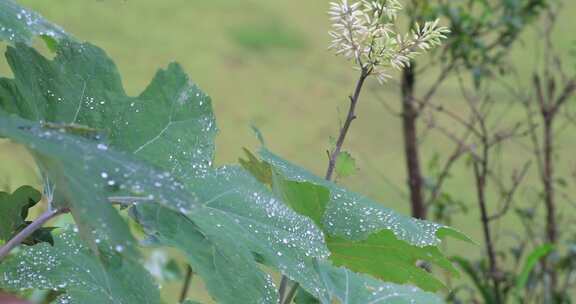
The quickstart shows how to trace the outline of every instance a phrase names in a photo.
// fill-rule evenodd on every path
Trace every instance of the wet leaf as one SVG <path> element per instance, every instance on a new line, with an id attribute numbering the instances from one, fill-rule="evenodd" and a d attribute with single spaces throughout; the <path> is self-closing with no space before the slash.
<path id="1" fill-rule="evenodd" d="M 157 238 L 160 245 L 178 248 L 185 254 L 194 272 L 201 276 L 214 300 L 220 303 L 277 303 L 276 291 L 269 276 L 258 268 L 249 250 L 242 247 L 235 247 L 238 243 L 230 239 L 225 235 L 217 235 L 213 237 L 204 236 L 197 226 L 190 220 L 184 216 L 168 209 L 153 205 L 143 205 L 133 209 L 135 219 L 144 226 L 147 232 Z"/>
<path id="2" fill-rule="evenodd" d="M 327 263 L 319 263 L 316 268 L 321 275 L 323 283 L 330 292 L 333 300 L 337 300 L 340 304 L 375 304 L 379 303 L 394 304 L 403 304 L 407 303 L 416 304 L 438 304 L 443 302 L 439 297 L 432 293 L 428 292 L 424 292 L 415 287 L 382 282 L 367 275 L 358 274 L 353 272 L 348 269 L 335 267 Z"/>
<path id="3" fill-rule="evenodd" d="M 0 3 L 0 41 L 6 41 L 10 43 L 25 42 L 23 43 L 31 44 L 35 36 L 44 36 L 49 37 L 55 40 L 68 36 L 61 28 L 45 20 L 43 17 L 36 13 L 21 6 L 12 0 L 2 0 Z"/>
<path id="4" fill-rule="evenodd" d="M 410 283 L 426 290 L 437 290 L 445 286 L 440 281 L 417 265 L 417 261 L 427 261 L 457 275 L 457 271 L 446 257 L 438 249 L 439 237 L 450 235 L 463 239 L 467 239 L 458 232 L 448 227 L 403 216 L 372 201 L 313 175 L 287 162 L 263 149 L 263 158 L 271 163 L 278 174 L 274 174 L 274 188 L 281 193 L 286 203 L 296 211 L 312 218 L 325 231 L 327 244 L 332 254 L 330 258 L 336 265 L 345 266 L 354 271 L 370 274 L 385 281 L 403 284 Z M 323 190 L 325 195 L 316 195 Z"/>
<path id="5" fill-rule="evenodd" d="M 56 235 L 54 248 L 45 243 L 23 249 L 0 264 L 0 287 L 9 290 L 32 289 L 45 289 L 65 291 L 65 296 L 59 297 L 58 303 L 64 303 L 64 299 L 70 303 L 95 304 L 112 303 L 116 304 L 149 303 L 160 303 L 158 287 L 153 284 L 150 276 L 140 265 L 138 261 L 124 258 L 108 244 L 104 242 L 99 243 L 101 256 L 95 256 L 92 250 L 88 249 L 74 232 L 67 230 Z"/>

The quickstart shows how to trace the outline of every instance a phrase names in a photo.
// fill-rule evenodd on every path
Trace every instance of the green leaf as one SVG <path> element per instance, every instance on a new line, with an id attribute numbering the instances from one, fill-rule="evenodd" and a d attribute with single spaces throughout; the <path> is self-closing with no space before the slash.
<path id="1" fill-rule="evenodd" d="M 356 171 L 357 169 L 356 165 L 356 161 L 352 156 L 351 154 L 345 151 L 341 151 L 343 152 L 340 152 L 336 160 L 335 169 L 335 171 L 338 176 L 338 177 L 343 178 L 353 175 Z"/>
<path id="2" fill-rule="evenodd" d="M 259 181 L 264 184 L 272 186 L 272 172 L 271 167 L 268 163 L 261 161 L 253 154 L 247 149 L 243 147 L 243 151 L 245 152 L 247 159 L 238 158 L 239 163 L 245 170 L 249 172 Z"/>
<path id="3" fill-rule="evenodd" d="M 67 294 L 59 299 L 67 299 L 68 303 L 97 304 L 111 303 L 115 304 L 152 303 L 160 303 L 159 292 L 148 273 L 141 267 L 138 261 L 124 258 L 105 242 L 99 244 L 100 256 L 95 256 L 92 251 L 85 246 L 73 231 L 65 231 L 55 236 L 55 243 L 54 248 L 45 243 L 26 248 L 4 261 L 0 265 L 0 288 L 12 290 L 29 289 L 47 289 L 63 291 Z"/>
<path id="4" fill-rule="evenodd" d="M 28 209 L 32 207 L 41 200 L 42 196 L 40 192 L 29 186 L 22 186 L 11 194 L 4 192 L 0 192 L 0 213 L 2 216 L 2 220 L 0 220 L 0 240 L 8 241 L 22 226 L 26 226 L 25 221 L 28 213 Z"/>
<path id="5" fill-rule="evenodd" d="M 551 244 L 543 244 L 533 249 L 526 259 L 522 268 L 521 272 L 520 272 L 516 282 L 516 289 L 520 290 L 524 288 L 532 271 L 540 259 L 545 257 L 554 250 L 555 247 Z"/>
<path id="6" fill-rule="evenodd" d="M 441 254 L 437 247 L 439 237 L 450 235 L 463 239 L 467 238 L 460 233 L 444 226 L 403 216 L 372 201 L 313 175 L 279 158 L 266 150 L 262 150 L 263 159 L 273 165 L 274 169 L 287 177 L 274 176 L 274 187 L 282 193 L 286 202 L 298 212 L 316 219 L 315 221 L 325 232 L 328 246 L 332 254 L 330 258 L 336 265 L 345 266 L 354 271 L 368 273 L 380 279 L 401 284 L 412 283 L 426 290 L 438 290 L 445 285 L 416 265 L 417 261 L 428 261 L 456 275 L 456 270 L 448 259 Z M 314 191 L 310 187 L 323 188 L 330 190 L 330 195 L 320 196 L 311 199 L 304 194 Z M 308 205 L 314 212 L 301 207 Z"/>
<path id="7" fill-rule="evenodd" d="M 357 272 L 369 274 L 384 281 L 402 284 L 411 283 L 425 290 L 436 291 L 443 288 L 444 284 L 427 271 L 417 266 L 417 261 L 426 261 L 436 265 L 453 274 L 457 274 L 457 270 L 453 266 L 442 254 L 436 246 L 415 247 L 397 239 L 390 230 L 384 230 L 370 235 L 367 239 L 354 241 L 339 237 L 327 237 L 327 244 L 332 254 L 330 258 L 335 264 L 344 266 Z"/>
<path id="8" fill-rule="evenodd" d="M 301 280 L 304 286 L 315 286 L 305 271 L 299 269 L 310 257 L 327 255 L 327 251 L 321 234 L 308 219 L 298 216 L 271 195 L 268 189 L 238 168 L 215 170 L 209 169 L 213 156 L 213 140 L 216 130 L 208 98 L 190 83 L 177 65 L 171 65 L 167 71 L 160 72 L 150 86 L 137 100 L 122 95 L 121 85 L 116 70 L 102 52 L 87 44 L 61 41 L 56 59 L 48 61 L 31 49 L 21 45 L 8 51 L 16 80 L 4 80 L 4 96 L 14 96 L 3 100 L 27 100 L 28 108 L 9 107 L 14 112 L 31 119 L 43 119 L 51 123 L 40 125 L 12 117 L 2 121 L 0 132 L 24 144 L 41 156 L 42 163 L 48 163 L 56 185 L 70 197 L 66 201 L 83 202 L 90 211 L 80 213 L 86 217 L 76 219 L 84 225 L 96 222 L 102 210 L 111 209 L 110 219 L 117 217 L 116 212 L 105 203 L 107 196 L 124 197 L 135 196 L 135 201 L 154 201 L 189 216 L 213 242 L 228 232 L 231 237 L 228 242 L 220 241 L 218 249 L 229 253 L 231 249 L 245 248 L 244 256 L 256 252 L 265 257 L 267 262 Z M 107 229 L 100 235 L 126 236 L 127 229 L 118 225 L 104 225 Z M 140 158 L 170 172 L 155 171 L 118 150 L 133 152 Z M 99 199 L 85 197 L 81 200 L 71 197 L 84 189 L 88 193 L 100 194 Z M 43 81 L 37 82 L 29 73 L 42 75 Z M 103 136 L 109 140 L 107 144 L 97 140 Z M 85 210 L 84 206 L 72 206 L 74 210 Z M 198 206 L 197 201 L 205 202 L 203 206 Z M 184 183 L 176 182 L 176 176 Z"/>
<path id="9" fill-rule="evenodd" d="M 277 303 L 276 291 L 269 276 L 258 268 L 249 250 L 233 240 L 228 239 L 226 235 L 218 234 L 213 237 L 205 236 L 194 223 L 184 216 L 162 207 L 154 205 L 142 205 L 132 210 L 133 215 L 139 223 L 143 225 L 148 233 L 153 236 L 159 241 L 159 245 L 168 246 L 180 249 L 186 256 L 195 273 L 201 276 L 214 300 L 219 303 Z"/>
<path id="10" fill-rule="evenodd" d="M 406 303 L 417 304 L 429 304 L 444 303 L 441 299 L 432 293 L 422 291 L 416 287 L 399 285 L 391 283 L 384 283 L 369 276 L 355 273 L 345 268 L 338 268 L 326 263 L 321 262 L 317 266 L 317 270 L 321 275 L 323 283 L 330 292 L 333 300 L 337 300 L 340 304 L 364 304 L 371 303 L 402 304 Z"/>
<path id="11" fill-rule="evenodd" d="M 52 235 L 52 231 L 56 229 L 56 227 L 43 227 L 34 231 L 30 236 L 25 239 L 22 243 L 23 244 L 31 246 L 40 243 L 45 242 L 51 245 L 54 245 L 54 240 Z M 31 221 L 27 221 L 25 225 L 20 227 L 23 229 L 28 225 L 32 223 Z"/>
<path id="12" fill-rule="evenodd" d="M 50 61 L 33 49 L 21 44 L 7 50 L 7 59 L 16 78 L 0 80 L 0 104 L 5 109 L 26 118 L 54 123 L 56 128 L 69 128 L 79 125 L 86 126 L 105 135 L 110 145 L 120 150 L 133 153 L 139 158 L 171 172 L 182 180 L 209 167 L 213 161 L 214 147 L 213 139 L 217 131 L 209 97 L 193 84 L 179 65 L 174 63 L 157 73 L 150 85 L 137 97 L 128 97 L 122 86 L 121 78 L 115 65 L 105 52 L 90 44 L 64 40 L 58 46 L 57 56 Z"/>
<path id="13" fill-rule="evenodd" d="M 294 298 L 294 303 L 297 304 L 320 304 L 320 301 L 318 300 L 309 293 L 300 287 L 299 287 L 295 297 Z"/>
<path id="14" fill-rule="evenodd" d="M 371 234 L 385 229 L 392 231 L 397 238 L 415 246 L 421 247 L 438 245 L 440 241 L 438 234 L 440 229 L 446 226 L 405 216 L 398 213 L 360 194 L 355 193 L 314 175 L 299 167 L 290 163 L 267 150 L 263 148 L 260 152 L 262 159 L 270 164 L 289 180 L 307 182 L 326 187 L 330 192 L 330 199 L 323 220 L 324 226 L 329 234 L 353 240 L 365 239 Z M 454 230 L 452 236 L 460 233 Z"/>
<path id="15" fill-rule="evenodd" d="M 322 220 L 329 198 L 330 193 L 326 187 L 320 186 L 307 182 L 292 181 L 285 179 L 278 174 L 274 174 L 274 187 L 276 192 L 282 197 L 284 202 L 289 205 L 292 209 L 298 213 L 306 216 L 313 220 L 318 227 L 322 227 Z"/>
<path id="16" fill-rule="evenodd" d="M 184 213 L 189 212 L 195 203 L 195 195 L 183 190 L 183 185 L 166 172 L 157 170 L 147 164 L 143 163 L 124 153 L 118 152 L 99 142 L 68 134 L 66 130 L 45 128 L 40 124 L 4 114 L 0 113 L 0 134 L 11 138 L 25 145 L 36 154 L 41 165 L 48 169 L 47 174 L 56 186 L 54 206 L 70 208 L 74 217 L 86 239 L 93 240 L 92 232 L 97 231 L 100 237 L 105 236 L 115 246 L 120 246 L 133 253 L 135 244 L 127 225 L 110 203 L 110 198 L 129 198 L 123 203 L 144 202 L 153 201 Z"/>
<path id="17" fill-rule="evenodd" d="M 35 36 L 45 36 L 57 40 L 68 36 L 61 28 L 45 20 L 43 17 L 36 13 L 21 6 L 12 0 L 2 0 L 0 3 L 0 41 L 6 41 L 13 44 L 20 42 L 31 44 Z"/>
<path id="18" fill-rule="evenodd" d="M 326 296 L 326 291 L 321 289 L 318 275 L 314 270 L 311 264 L 314 258 L 325 259 L 329 253 L 324 241 L 324 236 L 311 220 L 294 212 L 289 208 L 265 186 L 241 168 L 233 166 L 229 166 L 215 169 L 211 172 L 198 177 L 189 186 L 200 199 L 203 207 L 195 209 L 188 217 L 196 224 L 206 237 L 212 240 L 219 239 L 226 235 L 226 242 L 230 242 L 230 246 L 239 250 L 245 249 L 258 255 L 265 265 L 271 266 L 299 283 L 310 292 L 321 298 Z"/>

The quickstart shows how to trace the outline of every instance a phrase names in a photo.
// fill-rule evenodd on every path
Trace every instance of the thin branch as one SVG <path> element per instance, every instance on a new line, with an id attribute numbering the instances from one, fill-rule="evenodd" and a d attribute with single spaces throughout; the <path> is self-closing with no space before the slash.
<path id="1" fill-rule="evenodd" d="M 429 103 L 432 97 L 437 91 L 440 86 L 448 76 L 455 66 L 455 62 L 453 62 L 443 68 L 435 82 L 434 82 L 426 93 L 421 99 L 417 112 L 420 113 Z"/>
<path id="2" fill-rule="evenodd" d="M 429 198 L 427 200 L 425 205 L 430 206 L 435 202 L 439 195 L 444 183 L 449 176 L 451 171 L 452 165 L 467 151 L 465 147 L 465 142 L 468 135 L 467 133 L 458 143 L 456 148 L 445 163 L 434 186 Z"/>
<path id="3" fill-rule="evenodd" d="M 57 216 L 69 212 L 69 209 L 51 209 L 49 208 L 31 223 L 17 234 L 4 245 L 0 249 L 0 261 L 2 261 L 12 250 L 23 242 L 27 238 L 31 235 L 37 230 L 41 228 L 45 223 Z"/>
<path id="4" fill-rule="evenodd" d="M 530 169 L 531 162 L 526 162 L 521 171 L 520 174 L 514 174 L 513 178 L 513 183 L 510 189 L 504 196 L 504 201 L 499 205 L 504 205 L 500 211 L 493 215 L 488 218 L 488 221 L 493 221 L 498 219 L 505 215 L 508 211 L 514 196 L 516 192 L 523 180 L 527 174 L 529 167 Z"/>
<path id="5" fill-rule="evenodd" d="M 353 120 L 356 119 L 356 107 L 359 100 L 360 94 L 363 86 L 371 71 L 365 68 L 362 68 L 360 75 L 355 87 L 353 95 L 349 97 L 350 101 L 350 105 L 346 119 L 340 131 L 334 150 L 330 154 L 328 167 L 327 172 L 325 178 L 330 181 L 332 178 L 336 163 L 336 161 L 340 153 L 349 129 Z"/>
<path id="6" fill-rule="evenodd" d="M 337 159 L 340 153 L 350 127 L 353 120 L 356 119 L 356 109 L 362 89 L 366 79 L 369 77 L 372 71 L 366 68 L 362 68 L 360 75 L 355 87 L 353 95 L 349 96 L 350 102 L 349 109 L 344 124 L 341 129 L 334 149 L 332 152 L 328 152 L 329 158 L 329 162 L 326 174 L 325 179 L 329 181 L 332 179 Z M 294 296 L 299 286 L 299 282 L 294 282 L 287 294 L 284 294 L 285 290 L 279 290 L 279 299 L 280 303 L 285 304 L 291 303 Z M 283 275 L 281 280 L 287 280 L 287 278 Z"/>
<path id="7" fill-rule="evenodd" d="M 187 265 L 187 269 L 185 278 L 180 295 L 179 300 L 180 303 L 182 303 L 186 300 L 192 278 L 194 273 L 190 265 Z"/>

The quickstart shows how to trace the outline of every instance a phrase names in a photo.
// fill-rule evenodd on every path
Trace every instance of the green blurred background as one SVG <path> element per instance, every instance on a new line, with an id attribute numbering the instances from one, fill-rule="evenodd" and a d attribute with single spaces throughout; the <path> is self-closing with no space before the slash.
<path id="1" fill-rule="evenodd" d="M 271 1 L 267 0 L 51 0 L 19 0 L 25 5 L 39 12 L 80 39 L 88 41 L 104 49 L 115 60 L 123 77 L 126 90 L 134 95 L 143 90 L 157 69 L 173 61 L 181 63 L 194 81 L 211 96 L 221 132 L 217 140 L 217 164 L 233 163 L 242 154 L 241 147 L 257 148 L 258 143 L 250 128 L 251 123 L 261 130 L 270 149 L 322 176 L 327 163 L 326 150 L 330 144 L 330 136 L 335 136 L 348 105 L 347 97 L 357 76 L 351 64 L 327 51 L 329 23 L 327 15 L 328 0 Z M 398 82 L 393 80 L 383 86 L 374 81 L 370 82 L 361 99 L 358 115 L 345 146 L 357 159 L 358 173 L 340 182 L 408 215 L 409 208 L 405 187 L 405 174 L 400 120 L 389 108 L 398 109 L 400 103 Z M 10 143 L 0 142 L 0 190 L 12 190 L 21 184 L 38 182 L 32 162 L 23 149 Z M 445 188 L 454 196 L 473 208 L 468 215 L 457 219 L 453 225 L 481 243 L 479 216 L 474 209 L 472 172 L 460 161 Z M 509 81 L 528 85 L 529 73 L 537 62 L 538 40 L 532 29 L 528 30 L 513 52 L 510 60 L 524 76 Z M 576 9 L 576 1 L 567 1 L 554 39 L 558 50 L 565 55 L 575 39 L 576 20 L 570 16 Z M 425 167 L 436 154 L 443 160 L 454 149 L 453 144 L 441 135 L 431 132 L 422 141 L 422 162 Z M 576 147 L 573 127 L 566 127 L 560 135 L 560 174 L 568 174 L 576 165 L 572 160 Z M 464 112 L 466 107 L 455 79 L 449 79 L 440 89 L 434 100 L 457 112 Z M 517 167 L 531 157 L 521 142 L 511 142 L 503 147 L 502 160 L 509 169 Z M 502 88 L 493 88 L 502 114 L 511 119 L 523 117 L 524 112 Z M 447 248 L 448 253 L 465 253 L 471 256 L 483 254 L 481 248 L 452 241 Z M 427 88 L 437 71 L 430 70 L 418 85 L 419 91 Z M 501 225 L 512 229 L 519 226 L 513 216 Z M 0 76 L 12 75 L 3 60 L 0 64 Z M 572 205 L 563 203 L 560 212 L 573 213 Z M 441 120 L 444 125 L 457 131 L 458 124 Z M 527 193 L 519 197 L 517 204 L 524 204 L 523 197 L 529 200 Z M 175 286 L 168 286 L 166 293 L 176 292 Z M 534 177 L 529 177 L 535 187 L 539 187 Z M 198 299 L 205 299 L 206 295 L 200 293 Z"/>

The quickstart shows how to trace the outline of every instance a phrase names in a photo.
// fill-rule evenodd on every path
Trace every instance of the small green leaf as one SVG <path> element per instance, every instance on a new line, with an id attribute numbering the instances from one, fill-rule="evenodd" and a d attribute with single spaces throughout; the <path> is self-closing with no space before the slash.
<path id="1" fill-rule="evenodd" d="M 28 237 L 21 243 L 30 246 L 35 245 L 39 243 L 45 242 L 53 246 L 54 244 L 54 239 L 52 233 L 56 228 L 57 227 L 43 227 L 41 228 L 36 230 Z M 30 224 L 32 222 L 28 222 L 27 221 L 26 226 Z M 24 230 L 25 226 L 21 228 Z"/>
<path id="2" fill-rule="evenodd" d="M 539 260 L 545 257 L 554 250 L 555 247 L 551 244 L 542 244 L 534 249 L 528 256 L 525 261 L 521 271 L 517 279 L 516 284 L 516 289 L 519 290 L 523 289 L 528 281 L 529 276 Z"/>
<path id="3" fill-rule="evenodd" d="M 259 181 L 264 184 L 268 185 L 272 185 L 272 172 L 271 167 L 268 163 L 261 161 L 253 154 L 247 149 L 243 148 L 246 155 L 247 159 L 239 158 L 239 163 L 245 170 L 249 172 Z"/>
<path id="4" fill-rule="evenodd" d="M 351 154 L 345 151 L 341 151 L 336 160 L 335 169 L 335 171 L 338 176 L 338 177 L 343 178 L 353 175 L 356 171 L 357 169 L 356 165 L 356 161 L 351 155 Z"/>
<path id="5" fill-rule="evenodd" d="M 40 201 L 42 196 L 40 192 L 29 186 L 22 186 L 11 194 L 3 192 L 0 192 L 0 213 L 2 216 L 2 220 L 0 220 L 0 239 L 5 241 L 9 239 L 26 225 L 25 221 L 28 214 L 28 209 L 32 207 Z"/>

